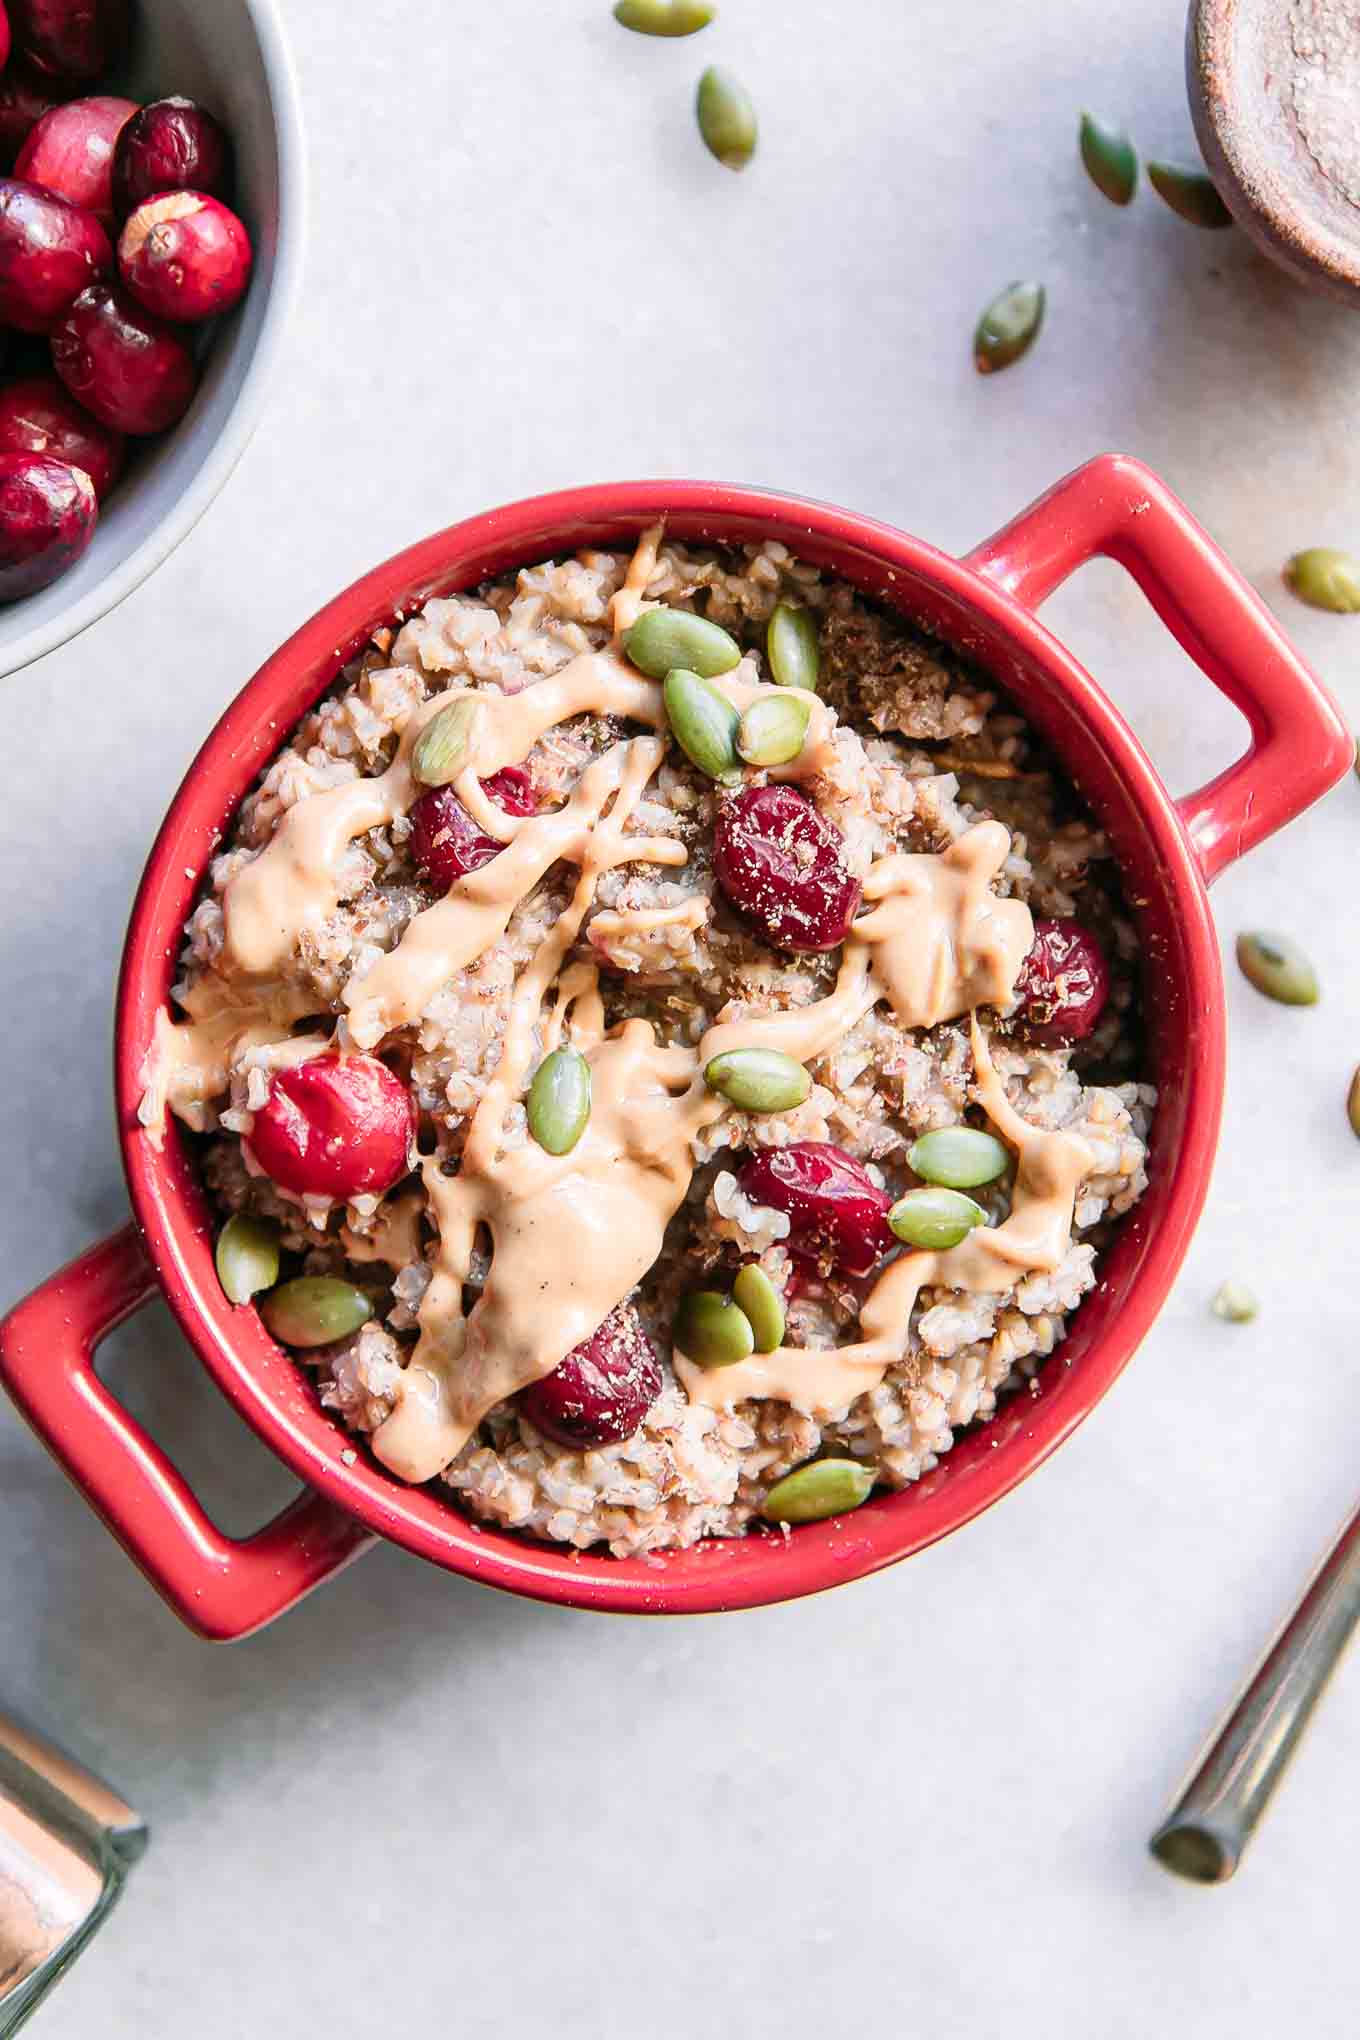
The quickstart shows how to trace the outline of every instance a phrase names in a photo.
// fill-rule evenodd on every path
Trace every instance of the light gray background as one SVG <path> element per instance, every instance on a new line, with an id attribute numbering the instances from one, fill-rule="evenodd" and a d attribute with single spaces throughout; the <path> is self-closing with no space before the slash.
<path id="1" fill-rule="evenodd" d="M 1206 1726 L 1342 1516 L 1356 1481 L 1356 1153 L 1340 1104 L 1359 1046 L 1353 907 L 1360 792 L 1351 784 L 1216 889 L 1224 944 L 1244 924 L 1293 929 L 1323 968 L 1325 1003 L 1302 1015 L 1266 1005 L 1229 970 L 1232 1058 L 1225 1138 L 1208 1210 L 1174 1297 L 1126 1378 L 1058 1460 L 982 1521 L 887 1576 L 799 1606 L 670 1625 L 628 1623 L 516 1603 L 383 1549 L 254 1642 L 216 1652 L 182 1631 L 14 1419 L 0 1414 L 0 1693 L 101 1768 L 148 1814 L 155 1837 L 123 1908 L 41 2017 L 43 2034 L 78 2036 L 415 2033 L 687 2036 L 893 2028 L 952 2037 L 1352 2034 L 1360 1663 L 1344 1674 L 1239 1883 L 1208 1894 L 1176 1884 L 1144 1858 L 1144 1838 Z M 1016 5 L 1014 0 L 729 0 L 702 39 L 665 43 L 625 37 L 601 0 L 374 0 L 360 9 L 293 0 L 289 12 L 312 136 L 313 216 L 306 300 L 262 430 L 225 495 L 173 561 L 107 621 L 7 687 L 15 713 L 3 808 L 7 1294 L 14 1297 L 125 1214 L 106 1078 L 111 992 L 127 905 L 162 809 L 217 711 L 284 634 L 357 571 L 435 526 L 502 499 L 587 479 L 656 473 L 758 480 L 852 504 L 963 550 L 1080 458 L 1113 444 L 1146 456 L 1189 501 L 1360 715 L 1360 622 L 1307 613 L 1282 591 L 1278 563 L 1301 544 L 1360 542 L 1355 393 L 1360 318 L 1295 293 L 1235 236 L 1193 232 L 1145 195 L 1125 214 L 1096 197 L 1075 166 L 1076 114 L 1088 102 L 1127 118 L 1150 153 L 1187 148 L 1177 0 Z M 1112 568 L 1097 567 L 1052 602 L 1051 618 L 1123 706 L 1177 791 L 1225 763 L 1241 729 Z M 110 1342 L 107 1372 L 237 1531 L 285 1499 L 291 1482 L 226 1410 L 159 1309 Z M 1047 280 L 1049 325 L 1028 363 L 988 382 L 972 373 L 967 341 L 980 304 L 1018 274 Z M 701 153 L 688 106 L 706 62 L 736 67 L 760 101 L 760 157 L 736 178 Z M 1207 1298 L 1231 1274 L 1260 1291 L 1254 1327 L 1220 1326 Z"/>

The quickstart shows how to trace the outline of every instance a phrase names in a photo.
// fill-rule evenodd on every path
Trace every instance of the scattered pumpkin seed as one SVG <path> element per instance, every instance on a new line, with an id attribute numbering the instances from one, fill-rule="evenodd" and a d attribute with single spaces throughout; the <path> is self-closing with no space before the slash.
<path id="1" fill-rule="evenodd" d="M 617 0 L 613 10 L 615 19 L 626 28 L 642 34 L 665 37 L 683 37 L 699 31 L 713 20 L 716 10 L 704 0 Z"/>
<path id="2" fill-rule="evenodd" d="M 1202 169 L 1158 160 L 1149 160 L 1147 167 L 1148 180 L 1159 196 L 1178 216 L 1191 225 L 1211 229 L 1227 228 L 1233 224 L 1233 217 L 1210 177 Z"/>
<path id="3" fill-rule="evenodd" d="M 411 764 L 413 776 L 423 785 L 434 788 L 451 783 L 466 764 L 472 735 L 481 712 L 481 704 L 473 699 L 464 697 L 439 710 L 423 728 L 413 750 Z"/>
<path id="4" fill-rule="evenodd" d="M 776 1351 L 782 1343 L 785 1329 L 785 1314 L 782 1295 L 758 1263 L 749 1263 L 740 1270 L 733 1284 L 733 1300 L 751 1324 L 755 1352 L 763 1354 Z"/>
<path id="5" fill-rule="evenodd" d="M 780 601 L 772 611 L 767 630 L 766 649 L 772 675 L 778 686 L 816 692 L 819 674 L 819 636 L 816 618 L 807 607 Z"/>
<path id="6" fill-rule="evenodd" d="M 1237 937 L 1236 956 L 1242 972 L 1258 991 L 1277 1002 L 1300 1006 L 1316 1004 L 1320 995 L 1319 983 L 1312 963 L 1289 938 L 1274 933 L 1248 932 Z"/>
<path id="7" fill-rule="evenodd" d="M 772 767 L 791 762 L 802 751 L 811 715 L 811 702 L 792 695 L 767 695 L 750 705 L 740 719 L 735 739 L 736 751 L 747 763 L 757 767 Z"/>
<path id="8" fill-rule="evenodd" d="M 540 1064 L 531 1083 L 527 1101 L 528 1126 L 533 1139 L 549 1153 L 558 1157 L 571 1151 L 582 1136 L 591 1114 L 591 1070 L 586 1058 L 573 1047 L 561 1047 L 551 1052 Z"/>
<path id="9" fill-rule="evenodd" d="M 709 1368 L 735 1364 L 749 1357 L 755 1348 L 755 1337 L 751 1321 L 740 1307 L 729 1297 L 713 1291 L 691 1291 L 681 1300 L 673 1330 L 674 1342 L 681 1352 L 698 1366 Z"/>
<path id="10" fill-rule="evenodd" d="M 673 669 L 683 669 L 711 679 L 734 668 L 740 662 L 741 648 L 728 632 L 706 618 L 682 609 L 661 606 L 645 611 L 624 635 L 623 647 L 630 661 L 649 677 L 663 679 Z"/>
<path id="11" fill-rule="evenodd" d="M 691 762 L 706 775 L 718 781 L 734 781 L 740 777 L 740 764 L 736 749 L 736 736 L 740 719 L 730 701 L 693 670 L 675 669 L 667 673 L 663 688 L 664 705 L 673 735 Z"/>
<path id="12" fill-rule="evenodd" d="M 280 1262 L 279 1229 L 275 1222 L 236 1213 L 228 1219 L 218 1237 L 215 1253 L 215 1263 L 221 1286 L 229 1301 L 235 1305 L 245 1305 L 255 1295 L 273 1287 L 278 1280 Z"/>
<path id="13" fill-rule="evenodd" d="M 1252 1321 L 1258 1313 L 1258 1303 L 1250 1289 L 1240 1282 L 1230 1280 L 1223 1283 L 1212 1298 L 1211 1307 L 1215 1315 L 1227 1322 L 1244 1323 Z"/>
<path id="14" fill-rule="evenodd" d="M 701 135 L 710 152 L 726 167 L 733 170 L 742 170 L 754 154 L 757 141 L 757 121 L 753 102 L 745 87 L 729 72 L 718 67 L 710 67 L 702 74 L 697 91 L 696 112 Z"/>
<path id="15" fill-rule="evenodd" d="M 374 1315 L 371 1300 L 363 1290 L 336 1277 L 303 1275 L 272 1289 L 260 1305 L 261 1314 L 271 1334 L 284 1345 L 306 1348 L 324 1345 L 351 1335 Z"/>
<path id="16" fill-rule="evenodd" d="M 910 1190 L 888 1212 L 888 1222 L 895 1236 L 904 1243 L 915 1248 L 946 1250 L 958 1245 L 974 1227 L 987 1223 L 987 1214 L 975 1201 L 960 1192 L 939 1186 Z"/>
<path id="17" fill-rule="evenodd" d="M 1347 1096 L 1347 1116 L 1353 1132 L 1360 1138 L 1360 1067 L 1358 1067 L 1352 1077 Z"/>
<path id="18" fill-rule="evenodd" d="M 1123 129 L 1106 126 L 1089 113 L 1083 112 L 1080 123 L 1079 147 L 1082 163 L 1093 184 L 1113 205 L 1128 206 L 1135 194 L 1138 176 L 1138 157 L 1130 137 Z"/>
<path id="19" fill-rule="evenodd" d="M 784 1053 L 769 1049 L 754 1048 L 729 1050 L 709 1060 L 704 1071 L 706 1085 L 744 1111 L 765 1113 L 791 1110 L 804 1102 L 810 1094 L 811 1078 L 804 1066 Z"/>
<path id="20" fill-rule="evenodd" d="M 1009 1165 L 1009 1152 L 1001 1141 L 990 1133 L 965 1126 L 934 1129 L 916 1141 L 906 1158 L 913 1172 L 927 1182 L 954 1190 L 967 1190 L 992 1182 L 1005 1173 Z"/>
<path id="21" fill-rule="evenodd" d="M 991 301 L 980 317 L 974 335 L 974 364 L 980 374 L 994 373 L 1013 364 L 1029 350 L 1041 329 L 1047 294 L 1041 284 L 1030 281 L 1017 281 L 1009 285 Z"/>
<path id="22" fill-rule="evenodd" d="M 1290 558 L 1284 569 L 1284 581 L 1298 598 L 1311 606 L 1334 613 L 1354 613 L 1360 611 L 1360 561 L 1346 551 L 1325 547 L 1315 547 L 1301 551 Z"/>
<path id="23" fill-rule="evenodd" d="M 793 1524 L 811 1522 L 845 1514 L 861 1506 L 868 1498 L 875 1482 L 872 1472 L 856 1460 L 828 1458 L 811 1462 L 793 1471 L 774 1485 L 765 1498 L 761 1512 L 767 1521 Z"/>

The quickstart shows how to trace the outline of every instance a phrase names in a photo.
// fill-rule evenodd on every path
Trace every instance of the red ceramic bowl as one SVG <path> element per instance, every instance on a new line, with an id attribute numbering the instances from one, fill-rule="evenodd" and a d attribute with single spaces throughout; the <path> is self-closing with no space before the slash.
<path id="1" fill-rule="evenodd" d="M 115 1054 L 119 1132 L 136 1221 L 56 1274 L 0 1325 L 0 1377 L 28 1419 L 157 1588 L 196 1631 L 216 1639 L 242 1635 L 268 1621 L 382 1535 L 455 1572 L 540 1599 L 635 1613 L 714 1611 L 778 1602 L 870 1573 L 957 1528 L 1023 1480 L 1087 1415 L 1123 1368 L 1163 1303 L 1202 1205 L 1217 1141 L 1224 1065 L 1224 991 L 1205 883 L 1323 793 L 1350 768 L 1354 746 L 1340 715 L 1262 604 L 1157 477 L 1129 458 L 1106 456 L 1075 472 L 963 561 L 863 516 L 762 490 L 667 480 L 577 489 L 490 512 L 436 535 L 376 569 L 328 605 L 270 659 L 228 710 L 191 767 L 157 838 L 133 910 L 119 989 Z M 198 884 L 239 803 L 287 731 L 332 683 L 340 667 L 394 611 L 579 546 L 624 546 L 658 515 L 685 541 L 778 540 L 941 635 L 991 672 L 1053 746 L 1114 843 L 1144 942 L 1152 1066 L 1161 1091 L 1147 1194 L 1123 1229 L 1037 1393 L 1014 1399 L 912 1490 L 878 1497 L 845 1519 L 701 1546 L 648 1563 L 549 1548 L 467 1520 L 443 1488 L 408 1489 L 376 1464 L 323 1410 L 304 1372 L 271 1341 L 254 1311 L 228 1305 L 213 1272 L 211 1215 L 178 1131 L 157 1154 L 137 1125 L 138 1076 Z M 1034 616 L 1034 607 L 1078 566 L 1097 554 L 1123 563 L 1199 666 L 1249 718 L 1250 748 L 1207 787 L 1177 803 L 1095 681 Z M 101 1337 L 160 1289 L 220 1390 L 306 1484 L 298 1500 L 254 1537 L 234 1542 L 213 1526 L 182 1477 L 95 1375 L 91 1356 Z"/>

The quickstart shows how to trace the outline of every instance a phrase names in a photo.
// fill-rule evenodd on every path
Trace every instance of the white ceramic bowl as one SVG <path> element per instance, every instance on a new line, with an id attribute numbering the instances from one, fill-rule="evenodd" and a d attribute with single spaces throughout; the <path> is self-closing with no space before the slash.
<path id="1" fill-rule="evenodd" d="M 105 87 L 141 100 L 181 93 L 201 100 L 226 124 L 236 148 L 236 204 L 250 228 L 256 254 L 251 284 L 243 304 L 216 328 L 192 407 L 173 431 L 135 455 L 127 473 L 103 507 L 92 545 L 75 568 L 38 594 L 0 606 L 0 675 L 13 672 L 76 635 L 121 601 L 162 563 L 192 528 L 235 467 L 253 431 L 300 278 L 305 220 L 304 149 L 299 101 L 275 0 L 137 0 L 138 35 L 131 70 Z"/>

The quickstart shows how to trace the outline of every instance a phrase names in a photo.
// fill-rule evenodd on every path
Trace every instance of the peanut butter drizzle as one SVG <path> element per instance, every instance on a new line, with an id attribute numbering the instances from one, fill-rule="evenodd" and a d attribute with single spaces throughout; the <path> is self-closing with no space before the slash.
<path id="1" fill-rule="evenodd" d="M 422 1259 L 421 1217 L 425 1208 L 425 1195 L 418 1185 L 403 1188 L 383 1201 L 377 1212 L 372 1230 L 367 1233 L 356 1232 L 348 1223 L 340 1225 L 340 1237 L 348 1258 L 356 1262 L 381 1262 L 398 1271 Z"/>
<path id="2" fill-rule="evenodd" d="M 329 1043 L 324 1035 L 292 1037 L 291 1024 L 306 1015 L 312 1003 L 295 987 L 276 982 L 244 987 L 231 984 L 209 969 L 182 997 L 185 1021 L 174 1022 L 164 1007 L 157 1011 L 152 1044 L 140 1072 L 144 1090 L 140 1108 L 141 1122 L 156 1149 L 163 1145 L 166 1106 L 198 1131 L 207 1124 L 203 1108 L 229 1088 L 231 1063 L 249 1049 L 267 1048 L 269 1068 L 296 1066 L 322 1052 Z"/>
<path id="3" fill-rule="evenodd" d="M 1010 1214 L 1000 1227 L 977 1227 L 960 1245 L 943 1252 L 911 1251 L 893 1260 L 872 1288 L 860 1312 L 860 1340 L 842 1348 L 812 1349 L 786 1348 L 722 1368 L 702 1369 L 676 1351 L 675 1370 L 691 1401 L 727 1410 L 749 1398 L 776 1398 L 813 1417 L 825 1418 L 843 1412 L 856 1398 L 878 1385 L 889 1366 L 907 1356 L 911 1315 L 922 1287 L 930 1285 L 977 1294 L 1006 1292 L 1021 1272 L 1053 1272 L 1069 1249 L 1077 1188 L 1094 1166 L 1094 1155 L 1082 1137 L 1063 1129 L 1042 1129 L 1023 1119 L 1010 1104 L 975 1014 L 971 1026 L 975 1071 L 974 1094 L 1000 1136 L 1017 1152 L 1017 1171 Z"/>

